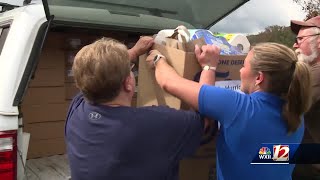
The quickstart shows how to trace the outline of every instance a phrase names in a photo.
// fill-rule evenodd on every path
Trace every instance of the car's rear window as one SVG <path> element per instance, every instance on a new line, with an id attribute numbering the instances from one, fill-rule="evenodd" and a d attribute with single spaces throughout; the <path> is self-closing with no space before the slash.
<path id="1" fill-rule="evenodd" d="M 65 21 L 82 22 L 98 24 L 106 24 L 114 26 L 129 27 L 151 27 L 174 28 L 180 25 L 184 25 L 190 28 L 208 28 L 233 11 L 249 0 L 246 0 L 195 0 L 48 0 L 50 14 L 55 15 L 55 20 Z"/>

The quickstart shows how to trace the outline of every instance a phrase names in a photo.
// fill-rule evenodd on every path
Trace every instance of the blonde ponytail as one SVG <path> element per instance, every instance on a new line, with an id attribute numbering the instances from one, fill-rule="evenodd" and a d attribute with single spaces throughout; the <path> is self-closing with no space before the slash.
<path id="1" fill-rule="evenodd" d="M 251 63 L 251 67 L 254 72 L 262 72 L 268 75 L 268 86 L 265 91 L 273 94 L 285 99 L 285 103 L 283 107 L 282 112 L 283 117 L 287 124 L 288 130 L 289 133 L 294 132 L 300 126 L 301 122 L 302 115 L 309 109 L 311 101 L 311 78 L 309 65 L 303 62 L 298 60 L 296 53 L 291 49 L 283 45 L 276 43 L 262 43 L 257 45 L 253 48 L 254 56 L 250 63 Z"/>
<path id="2" fill-rule="evenodd" d="M 293 132 L 300 126 L 301 120 L 301 116 L 306 112 L 307 112 L 310 107 L 311 101 L 311 78 L 309 65 L 301 61 L 295 61 L 297 62 L 292 62 L 295 67 L 292 78 L 287 95 L 286 99 L 286 103 L 283 107 L 282 113 L 284 117 L 284 118 L 287 122 L 288 127 L 288 131 L 289 133 Z"/>

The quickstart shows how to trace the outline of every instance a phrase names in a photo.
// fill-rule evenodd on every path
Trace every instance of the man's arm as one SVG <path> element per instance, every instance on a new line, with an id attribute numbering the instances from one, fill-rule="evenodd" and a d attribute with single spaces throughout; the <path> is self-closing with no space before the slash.
<path id="1" fill-rule="evenodd" d="M 138 57 L 143 54 L 146 53 L 153 44 L 153 38 L 148 36 L 141 36 L 140 38 L 135 45 L 135 46 L 128 50 L 129 56 L 129 60 L 130 58 L 131 62 L 134 62 L 137 58 Z"/>

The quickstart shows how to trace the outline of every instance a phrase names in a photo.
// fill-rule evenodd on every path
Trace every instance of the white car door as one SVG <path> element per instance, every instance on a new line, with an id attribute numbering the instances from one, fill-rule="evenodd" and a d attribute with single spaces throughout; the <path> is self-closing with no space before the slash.
<path id="1" fill-rule="evenodd" d="M 22 129 L 23 128 L 22 115 L 19 109 L 24 93 L 36 67 L 37 61 L 50 23 L 45 16 L 44 10 L 39 8 L 30 8 L 26 11 L 24 7 L 18 7 L 3 3 L 0 3 L 2 7 L 2 11 L 0 15 L 0 99 L 0 179 L 13 180 L 23 178 L 25 157 L 27 150 L 25 145 L 29 142 L 23 142 Z"/>

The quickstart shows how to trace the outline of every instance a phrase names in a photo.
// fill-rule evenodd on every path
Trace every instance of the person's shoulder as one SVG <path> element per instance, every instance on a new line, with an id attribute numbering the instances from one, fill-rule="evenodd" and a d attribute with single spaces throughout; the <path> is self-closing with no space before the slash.
<path id="1" fill-rule="evenodd" d="M 220 93 L 219 95 L 225 95 L 236 94 L 243 95 L 245 96 L 246 94 L 236 88 L 238 88 L 238 85 L 233 85 L 231 81 L 229 85 L 229 83 L 222 82 L 218 84 L 220 85 L 218 86 L 206 85 L 202 85 L 201 90 L 202 93 L 205 94 L 204 92 Z M 226 94 L 221 94 L 220 92 L 224 92 Z M 229 88 L 224 88 L 227 87 Z"/>
<path id="2" fill-rule="evenodd" d="M 316 62 L 318 63 L 314 63 L 313 66 L 312 64 L 310 68 L 314 70 L 320 70 L 320 62 Z"/>
<path id="3" fill-rule="evenodd" d="M 170 106 L 166 106 L 160 105 L 161 106 L 151 105 L 153 106 L 149 106 L 139 107 L 136 109 L 139 111 L 144 111 L 148 112 L 161 113 L 166 112 L 164 113 L 171 112 L 175 112 L 180 111 L 173 108 L 168 107 Z"/>
<path id="4" fill-rule="evenodd" d="M 70 108 L 75 108 L 81 104 L 84 100 L 84 98 L 83 93 L 79 92 L 72 100 L 70 104 Z"/>
<path id="5" fill-rule="evenodd" d="M 311 74 L 320 74 L 320 62 L 318 63 L 316 63 L 310 66 L 310 70 Z"/>
<path id="6" fill-rule="evenodd" d="M 319 63 L 315 63 L 315 64 L 311 66 L 310 70 L 311 70 L 310 72 L 312 76 L 313 80 L 314 82 L 315 80 L 317 85 L 318 84 L 320 83 L 320 76 L 319 78 L 320 74 L 320 61 Z"/>
<path id="7" fill-rule="evenodd" d="M 203 127 L 203 117 L 197 112 L 190 110 L 179 110 L 165 106 L 149 106 L 147 107 L 143 107 L 137 108 L 137 113 L 135 113 L 136 117 L 143 119 L 148 119 L 149 122 L 151 118 L 153 123 L 166 124 L 166 127 L 175 129 L 179 127 L 183 129 L 183 128 L 192 127 L 192 129 L 196 129 L 199 128 L 202 133 Z"/>
<path id="8" fill-rule="evenodd" d="M 136 108 L 138 109 L 136 110 L 141 111 L 145 113 L 150 113 L 160 115 L 165 114 L 166 116 L 173 115 L 177 115 L 175 116 L 182 115 L 196 115 L 199 113 L 189 110 L 179 110 L 172 108 L 168 106 L 147 106 L 143 107 Z"/>

